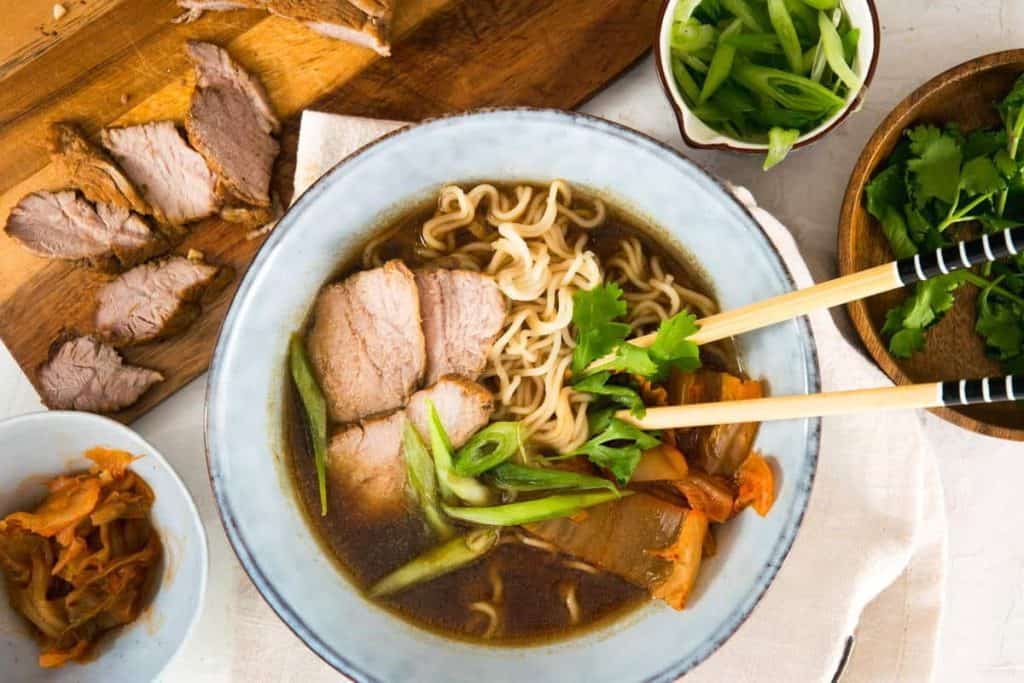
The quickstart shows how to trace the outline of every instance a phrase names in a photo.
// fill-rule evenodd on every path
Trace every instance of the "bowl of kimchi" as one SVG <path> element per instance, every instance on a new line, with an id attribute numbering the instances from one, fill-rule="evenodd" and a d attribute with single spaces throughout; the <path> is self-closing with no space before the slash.
<path id="1" fill-rule="evenodd" d="M 4 662 L 2 680 L 99 682 L 156 680 L 186 640 L 202 608 L 208 570 L 207 542 L 198 511 L 186 487 L 162 455 L 133 431 L 109 419 L 88 413 L 54 411 L 23 415 L 0 422 L 0 572 L 4 577 L 4 595 L 0 602 L 0 661 Z M 74 562 L 78 573 L 71 577 L 66 568 Z"/>

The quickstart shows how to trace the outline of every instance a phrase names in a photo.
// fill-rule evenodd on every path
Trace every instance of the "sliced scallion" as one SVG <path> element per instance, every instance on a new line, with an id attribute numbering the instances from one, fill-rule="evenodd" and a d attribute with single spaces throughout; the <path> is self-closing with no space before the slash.
<path id="1" fill-rule="evenodd" d="M 847 87 L 851 91 L 857 90 L 860 86 L 860 80 L 847 63 L 843 42 L 834 24 L 824 12 L 819 12 L 819 25 L 823 50 L 828 66 Z"/>
<path id="2" fill-rule="evenodd" d="M 490 493 L 487 488 L 474 479 L 458 475 L 453 469 L 453 451 L 450 440 L 434 403 L 428 399 L 426 403 L 428 414 L 428 426 L 435 469 L 442 496 L 445 501 L 452 502 L 457 498 L 474 505 L 485 505 L 490 499 Z"/>
<path id="3" fill-rule="evenodd" d="M 383 578 L 370 588 L 369 593 L 370 597 L 382 597 L 434 579 L 468 565 L 482 557 L 496 545 L 499 537 L 499 529 L 479 529 L 462 536 L 454 538 L 427 551 Z"/>
<path id="4" fill-rule="evenodd" d="M 420 506 L 427 524 L 441 540 L 446 540 L 452 537 L 455 531 L 445 518 L 440 506 L 434 462 L 420 436 L 410 421 L 406 420 L 403 426 L 403 439 L 402 452 L 406 463 L 407 475 L 412 490 Z"/>
<path id="5" fill-rule="evenodd" d="M 455 455 L 453 468 L 456 473 L 462 476 L 475 477 L 499 465 L 509 459 L 518 451 L 522 449 L 521 428 L 519 422 L 495 422 L 475 434 Z"/>
<path id="6" fill-rule="evenodd" d="M 526 466 L 513 463 L 505 463 L 490 471 L 491 482 L 498 488 L 509 491 L 522 492 L 553 490 L 585 490 L 606 489 L 614 492 L 616 488 L 612 482 L 601 477 L 550 467 L 543 468 Z"/>
<path id="7" fill-rule="evenodd" d="M 624 496 L 631 495 L 632 491 L 604 491 L 604 492 L 555 495 L 539 499 L 489 507 L 478 507 L 472 508 L 444 506 L 444 511 L 452 518 L 472 523 L 490 526 L 516 526 L 546 520 L 570 516 L 586 508 L 618 499 Z"/>
<path id="8" fill-rule="evenodd" d="M 326 466 L 327 436 L 327 415 L 326 400 L 317 382 L 301 336 L 297 333 L 292 336 L 289 345 L 289 363 L 291 375 L 299 394 L 307 420 L 307 425 L 313 450 L 322 516 L 327 515 Z"/>

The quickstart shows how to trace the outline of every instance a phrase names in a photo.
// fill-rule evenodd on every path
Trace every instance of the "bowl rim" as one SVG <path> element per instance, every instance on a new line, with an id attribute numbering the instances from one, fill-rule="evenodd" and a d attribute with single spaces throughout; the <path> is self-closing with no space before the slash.
<path id="1" fill-rule="evenodd" d="M 769 145 L 762 143 L 747 143 L 733 138 L 723 133 L 719 133 L 727 142 L 706 143 L 695 140 L 687 131 L 685 120 L 686 113 L 693 114 L 687 104 L 679 97 L 666 77 L 664 65 L 665 51 L 660 38 L 665 22 L 671 20 L 668 10 L 670 6 L 683 0 L 663 0 L 657 23 L 657 34 L 653 48 L 655 56 L 655 66 L 662 92 L 672 109 L 680 134 L 687 145 L 695 149 L 729 151 L 747 154 L 764 154 Z M 793 146 L 793 150 L 801 149 L 818 141 L 843 124 L 851 115 L 859 110 L 876 73 L 881 51 L 881 39 L 880 20 L 875 0 L 862 0 L 866 3 L 871 19 L 871 26 L 874 42 L 874 47 L 862 85 L 856 96 L 843 107 L 829 122 L 827 126 L 813 135 L 802 135 Z"/>
<path id="2" fill-rule="evenodd" d="M 855 251 L 852 246 L 852 215 L 862 209 L 861 196 L 868 181 L 883 159 L 872 160 L 882 140 L 895 128 L 905 129 L 913 123 L 918 103 L 934 92 L 955 82 L 970 78 L 978 73 L 1014 63 L 1024 63 L 1024 49 L 1019 48 L 989 53 L 963 62 L 943 71 L 922 84 L 898 102 L 880 123 L 864 146 L 851 173 L 840 209 L 837 252 L 839 275 L 846 275 L 855 272 Z M 846 308 L 861 341 L 876 363 L 895 384 L 904 385 L 914 383 L 891 354 L 880 333 L 872 323 L 864 300 L 849 303 Z M 1013 441 L 1024 441 L 1024 429 L 990 424 L 963 414 L 949 407 L 929 408 L 933 414 L 961 428 L 988 436 Z"/>
<path id="3" fill-rule="evenodd" d="M 152 457 L 169 475 L 176 488 L 182 495 L 194 527 L 198 532 L 201 570 L 198 581 L 197 601 L 182 637 L 176 644 L 156 674 L 156 678 L 161 677 L 180 655 L 185 645 L 192 637 L 204 610 L 208 585 L 209 563 L 208 537 L 197 505 L 188 488 L 177 472 L 160 450 L 134 430 L 127 426 L 106 416 L 88 412 L 69 410 L 48 410 L 44 409 L 0 419 L 0 431 L 14 424 L 40 422 L 45 429 L 47 423 L 55 419 L 97 423 L 114 433 L 137 440 L 150 451 L 145 457 Z"/>
<path id="4" fill-rule="evenodd" d="M 795 278 L 778 249 L 751 211 L 720 178 L 675 148 L 648 135 L 608 119 L 574 111 L 523 106 L 479 108 L 430 118 L 388 132 L 347 155 L 326 171 L 284 212 L 275 229 L 259 248 L 232 298 L 220 329 L 210 365 L 204 407 L 204 436 L 207 470 L 218 513 L 233 552 L 261 596 L 283 623 L 315 654 L 330 667 L 359 683 L 385 683 L 348 659 L 320 637 L 289 604 L 263 572 L 241 534 L 240 526 L 225 498 L 225 492 L 218 483 L 221 478 L 211 447 L 211 407 L 213 387 L 219 384 L 224 360 L 224 338 L 238 314 L 238 304 L 251 287 L 254 274 L 277 248 L 283 233 L 294 225 L 306 206 L 325 193 L 339 170 L 358 157 L 371 152 L 382 143 L 430 125 L 452 125 L 463 119 L 498 114 L 544 115 L 558 118 L 570 125 L 587 125 L 599 132 L 629 139 L 687 164 L 712 181 L 745 216 L 777 259 L 787 284 L 796 290 Z M 775 543 L 768 560 L 756 576 L 754 588 L 723 622 L 724 626 L 716 639 L 646 679 L 644 683 L 673 681 L 700 664 L 717 651 L 747 620 L 773 582 L 793 546 L 807 511 L 816 476 L 821 444 L 821 418 L 814 418 L 808 424 L 805 466 L 797 482 L 795 514 Z M 816 338 L 807 316 L 796 319 L 801 338 L 806 340 L 806 368 L 812 391 L 821 391 L 821 372 Z"/>

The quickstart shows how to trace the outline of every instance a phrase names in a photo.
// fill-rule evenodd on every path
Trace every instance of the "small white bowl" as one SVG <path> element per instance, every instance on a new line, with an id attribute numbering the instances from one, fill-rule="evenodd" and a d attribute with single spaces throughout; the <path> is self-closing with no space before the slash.
<path id="1" fill-rule="evenodd" d="M 766 143 L 752 143 L 733 138 L 713 129 L 698 118 L 687 105 L 671 71 L 670 47 L 671 29 L 677 7 L 682 0 L 666 0 L 661 10 L 656 48 L 656 66 L 662 87 L 675 113 L 681 134 L 686 144 L 693 148 L 727 150 L 749 153 L 764 153 L 769 149 Z M 879 55 L 880 33 L 880 23 L 874 0 L 843 0 L 843 4 L 853 26 L 860 29 L 861 37 L 858 46 L 858 53 L 852 68 L 862 80 L 859 89 L 847 97 L 846 105 L 815 128 L 799 137 L 793 149 L 804 147 L 813 143 L 835 129 L 851 114 L 857 111 L 876 70 Z"/>
<path id="2" fill-rule="evenodd" d="M 107 418 L 87 413 L 50 411 L 30 414 L 0 421 L 0 518 L 18 510 L 30 509 L 45 496 L 44 483 L 56 475 L 85 470 L 91 464 L 82 453 L 95 445 L 121 449 L 143 456 L 132 464 L 132 469 L 147 481 L 156 495 L 151 517 L 164 547 L 159 579 L 150 602 L 136 621 L 100 640 L 91 660 L 82 664 L 71 662 L 58 669 L 41 669 L 37 663 L 39 648 L 26 621 L 9 606 L 6 594 L 0 596 L 0 660 L 3 664 L 2 680 L 23 683 L 45 682 L 106 683 L 125 681 L 155 681 L 186 640 L 199 615 L 206 588 L 208 561 L 206 536 L 195 503 L 179 477 L 159 452 L 130 429 Z"/>

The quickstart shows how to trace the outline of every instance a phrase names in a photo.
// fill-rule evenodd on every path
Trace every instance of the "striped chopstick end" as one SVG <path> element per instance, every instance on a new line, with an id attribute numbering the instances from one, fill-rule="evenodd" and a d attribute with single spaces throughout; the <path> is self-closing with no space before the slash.
<path id="1" fill-rule="evenodd" d="M 936 249 L 932 252 L 919 253 L 897 261 L 897 270 L 900 281 L 905 285 L 917 281 L 922 281 L 957 270 L 1019 254 L 1024 252 L 1024 226 L 1004 230 L 1000 233 L 986 234 L 978 239 L 960 242 L 952 246 Z"/>
<path id="2" fill-rule="evenodd" d="M 1001 378 L 988 378 L 968 380 L 950 381 L 940 383 L 941 404 L 945 406 L 967 405 L 1018 400 L 1024 400 L 1024 377 L 1009 375 Z"/>

